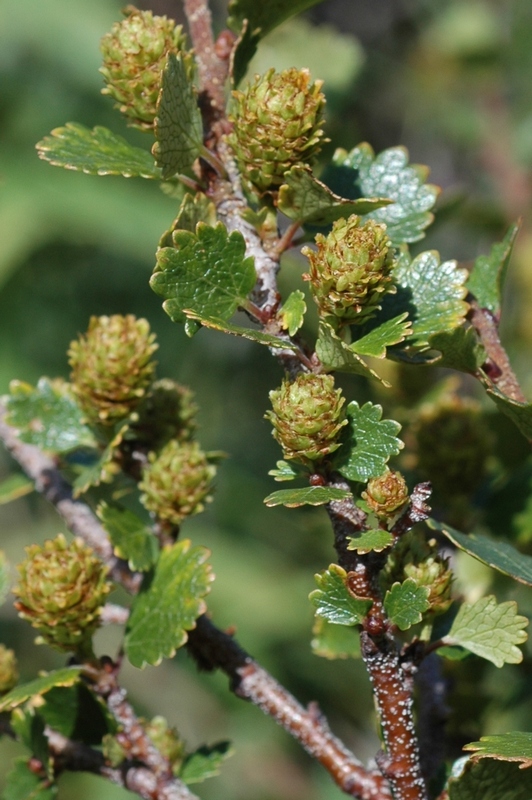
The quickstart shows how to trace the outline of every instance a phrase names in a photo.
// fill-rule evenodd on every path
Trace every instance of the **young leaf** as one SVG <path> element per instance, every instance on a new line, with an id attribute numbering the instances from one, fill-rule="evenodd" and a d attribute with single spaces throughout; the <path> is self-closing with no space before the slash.
<path id="1" fill-rule="evenodd" d="M 113 507 L 102 501 L 97 510 L 97 514 L 110 537 L 114 549 L 115 555 L 126 560 L 132 570 L 145 571 L 150 569 L 157 560 L 159 549 L 157 540 L 149 527 L 133 512 L 125 508 Z"/>
<path id="2" fill-rule="evenodd" d="M 27 758 L 23 757 L 15 760 L 13 769 L 7 774 L 6 783 L 2 797 L 2 800 L 54 800 L 57 796 L 57 788 L 54 784 L 50 785 L 49 780 L 43 778 L 38 775 L 31 769 Z"/>
<path id="3" fill-rule="evenodd" d="M 372 600 L 353 597 L 349 592 L 346 585 L 347 572 L 338 565 L 332 564 L 326 570 L 314 576 L 319 588 L 310 593 L 309 598 L 316 609 L 316 614 L 334 624 L 352 626 L 362 622 L 372 604 Z"/>
<path id="4" fill-rule="evenodd" d="M 523 655 L 516 645 L 521 644 L 528 638 L 524 629 L 528 624 L 528 619 L 517 614 L 517 606 L 515 602 L 509 601 L 498 604 L 494 595 L 480 599 L 472 604 L 465 603 L 461 606 L 449 632 L 443 639 L 446 644 L 462 646 L 471 652 L 490 661 L 498 667 L 502 667 L 505 663 L 516 664 L 522 661 Z"/>
<path id="5" fill-rule="evenodd" d="M 241 234 L 235 231 L 229 234 L 222 222 L 213 227 L 198 222 L 196 233 L 178 231 L 174 233 L 175 247 L 163 248 L 157 252 L 157 263 L 150 284 L 155 293 L 165 298 L 163 308 L 174 322 L 185 322 L 185 308 L 203 318 L 211 317 L 228 320 L 240 305 L 244 304 L 247 296 L 254 286 L 256 279 L 253 258 L 245 258 L 245 242 Z"/>
<path id="6" fill-rule="evenodd" d="M 497 317 L 500 313 L 502 292 L 507 269 L 517 235 L 519 231 L 519 224 L 514 224 L 508 230 L 502 242 L 493 245 L 489 254 L 477 257 L 467 282 L 468 289 L 474 296 L 481 308 L 487 309 Z"/>
<path id="7" fill-rule="evenodd" d="M 276 481 L 280 482 L 292 480 L 298 477 L 300 473 L 293 465 L 283 460 L 280 460 L 276 462 L 277 469 L 271 470 L 267 473 L 272 476 L 273 476 Z"/>
<path id="8" fill-rule="evenodd" d="M 230 742 L 224 741 L 211 746 L 203 746 L 199 748 L 194 752 L 187 755 L 179 772 L 179 777 L 185 784 L 189 785 L 202 782 L 207 779 L 218 775 L 222 764 L 233 752 Z"/>
<path id="9" fill-rule="evenodd" d="M 19 473 L 10 476 L 0 484 L 0 505 L 7 504 L 28 494 L 29 494 L 35 490 L 34 483 L 23 475 Z"/>
<path id="10" fill-rule="evenodd" d="M 283 349 L 297 351 L 297 346 L 289 341 L 277 336 L 255 329 L 238 326 L 217 317 L 201 315 L 185 308 L 184 313 L 189 321 L 196 322 L 202 326 L 229 334 L 239 336 L 266 346 L 278 349 Z"/>
<path id="11" fill-rule="evenodd" d="M 271 494 L 265 498 L 264 503 L 270 507 L 281 505 L 289 507 L 299 507 L 305 505 L 311 505 L 316 506 L 326 504 L 334 500 L 340 500 L 350 496 L 348 491 L 330 487 L 310 486 L 310 487 L 279 490 Z"/>
<path id="12" fill-rule="evenodd" d="M 479 761 L 468 758 L 460 775 L 456 777 L 451 777 L 446 788 L 448 792 L 449 800 L 529 800 L 532 796 L 532 770 L 528 769 L 524 770 L 514 763 L 490 759 L 483 759 Z"/>
<path id="13" fill-rule="evenodd" d="M 441 356 L 432 362 L 440 367 L 450 368 L 468 373 L 475 374 L 485 361 L 486 357 L 485 351 L 479 340 L 477 333 L 473 327 L 463 324 L 449 331 L 442 331 L 429 336 L 429 345 L 431 349 L 440 350 Z"/>
<path id="14" fill-rule="evenodd" d="M 20 381 L 11 381 L 9 394 L 6 399 L 7 411 L 6 421 L 20 431 L 19 438 L 23 441 L 54 453 L 64 453 L 82 447 L 94 447 L 96 443 L 94 436 L 89 428 L 83 423 L 83 415 L 70 390 L 69 384 L 61 379 L 51 380 L 47 378 L 41 378 L 36 387 Z"/>
<path id="15" fill-rule="evenodd" d="M 250 30 L 260 29 L 261 36 L 265 36 L 270 31 L 292 16 L 300 13 L 322 1 L 323 0 L 293 0 L 289 3 L 284 0 L 262 0 L 258 2 L 254 0 L 230 0 L 228 8 L 229 16 L 226 24 L 235 32 L 239 32 L 245 20 L 248 20 Z"/>
<path id="16" fill-rule="evenodd" d="M 360 658 L 361 653 L 360 648 L 360 639 L 357 631 L 348 626 L 334 624 L 316 614 L 313 630 L 313 638 L 311 641 L 311 647 L 314 654 L 331 660 L 335 659 Z"/>
<path id="17" fill-rule="evenodd" d="M 376 529 L 363 532 L 355 537 L 349 537 L 349 544 L 347 549 L 356 551 L 360 554 L 365 554 L 372 551 L 381 552 L 392 545 L 394 541 L 394 537 L 388 531 L 381 529 Z"/>
<path id="18" fill-rule="evenodd" d="M 331 326 L 323 320 L 319 322 L 319 335 L 316 344 L 316 353 L 325 369 L 356 374 L 375 379 L 387 387 L 390 385 L 368 366 L 360 356 L 349 346 L 339 338 Z"/>
<path id="19" fill-rule="evenodd" d="M 191 547 L 191 540 L 183 540 L 162 550 L 152 578 L 145 581 L 132 606 L 125 639 L 125 651 L 132 665 L 141 668 L 148 664 L 157 665 L 164 658 L 170 658 L 187 640 L 187 631 L 195 627 L 195 621 L 206 609 L 204 598 L 209 591 L 213 576 L 209 565 L 205 563 L 210 551 L 201 546 Z"/>
<path id="20" fill-rule="evenodd" d="M 382 407 L 369 402 L 360 407 L 356 401 L 352 401 L 347 407 L 346 412 L 349 423 L 346 427 L 346 433 L 343 444 L 336 453 L 333 460 L 334 468 L 349 480 L 363 482 L 382 474 L 390 457 L 398 454 L 404 445 L 395 435 L 402 429 L 398 422 L 391 420 L 382 420 Z"/>
<path id="21" fill-rule="evenodd" d="M 285 183 L 280 187 L 278 201 L 278 209 L 292 220 L 309 223 L 316 226 L 327 226 L 341 217 L 347 217 L 353 214 L 364 215 L 376 210 L 393 202 L 385 197 L 372 197 L 368 199 L 362 198 L 354 200 L 343 198 L 335 194 L 323 183 L 313 176 L 311 168 L 305 166 L 294 166 L 284 176 Z"/>
<path id="22" fill-rule="evenodd" d="M 359 172 L 354 178 L 363 197 L 382 197 L 391 199 L 393 204 L 372 212 L 370 216 L 378 222 L 387 224 L 387 232 L 394 245 L 417 241 L 423 238 L 426 227 L 432 223 L 433 215 L 429 211 L 434 205 L 440 190 L 436 186 L 424 183 L 428 173 L 427 168 L 408 164 L 409 154 L 405 147 L 395 147 L 385 150 L 376 157 L 369 144 L 363 143 L 348 153 L 344 150 L 338 150 L 334 159 L 336 165 L 350 168 Z"/>
<path id="23" fill-rule="evenodd" d="M 13 709 L 25 702 L 29 699 L 44 695 L 53 688 L 57 686 L 71 686 L 77 682 L 81 673 L 82 667 L 69 667 L 61 669 L 38 678 L 26 684 L 16 687 L 0 699 L 0 711 L 4 711 Z"/>
<path id="24" fill-rule="evenodd" d="M 477 760 L 484 758 L 489 758 L 506 761 L 512 761 L 519 762 L 522 769 L 527 768 L 532 766 L 532 733 L 528 732 L 517 732 L 513 731 L 498 735 L 482 736 L 479 742 L 473 742 L 465 745 L 463 749 L 467 751 L 473 751 L 472 759 Z"/>
<path id="25" fill-rule="evenodd" d="M 167 58 L 167 62 L 162 74 L 162 87 L 157 106 L 157 116 L 155 120 L 155 135 L 157 140 L 152 149 L 157 165 L 161 170 L 163 180 L 168 179 L 190 167 L 199 154 L 203 143 L 203 130 L 201 114 L 197 102 L 193 85 L 189 79 L 182 57 L 169 52 Z"/>
<path id="26" fill-rule="evenodd" d="M 290 336 L 294 336 L 296 332 L 300 329 L 303 324 L 305 315 L 307 308 L 304 293 L 300 290 L 295 290 L 289 296 L 283 305 L 279 312 L 283 329 L 287 330 Z"/>
<path id="27" fill-rule="evenodd" d="M 429 589 L 424 586 L 419 586 L 413 578 L 407 578 L 403 583 L 395 582 L 386 593 L 384 600 L 384 608 L 391 621 L 403 631 L 420 622 L 422 618 L 422 614 L 429 609 Z"/>
<path id="28" fill-rule="evenodd" d="M 479 534 L 463 534 L 446 524 L 429 518 L 428 523 L 429 527 L 442 533 L 460 549 L 483 563 L 504 574 L 508 575 L 519 582 L 532 586 L 532 557 L 521 553 L 508 543 L 501 540 L 493 540 Z"/>
<path id="29" fill-rule="evenodd" d="M 412 333 L 411 327 L 412 323 L 408 318 L 408 313 L 406 311 L 396 317 L 388 320 L 374 328 L 350 345 L 349 349 L 359 355 L 377 358 L 383 358 L 386 356 L 387 348 L 402 342 Z"/>
<path id="30" fill-rule="evenodd" d="M 161 171 L 156 165 L 150 152 L 131 145 L 120 136 L 103 127 L 98 126 L 91 130 L 78 123 L 67 123 L 66 126 L 54 129 L 51 134 L 36 145 L 39 157 L 53 165 L 94 175 L 120 175 L 124 177 L 139 177 L 160 180 L 162 176 Z"/>

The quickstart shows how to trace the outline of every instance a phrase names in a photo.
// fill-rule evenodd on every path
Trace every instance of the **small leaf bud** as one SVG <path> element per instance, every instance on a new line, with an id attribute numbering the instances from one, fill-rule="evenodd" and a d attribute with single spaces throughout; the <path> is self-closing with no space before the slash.
<path id="1" fill-rule="evenodd" d="M 409 496 L 408 489 L 405 480 L 400 472 L 387 469 L 384 473 L 368 482 L 366 489 L 362 494 L 371 510 L 380 518 L 386 518 L 395 516 L 400 509 L 408 502 Z"/>
<path id="2" fill-rule="evenodd" d="M 274 425 L 273 435 L 282 447 L 285 459 L 294 459 L 306 464 L 320 460 L 340 447 L 339 436 L 342 427 L 347 424 L 343 407 L 345 402 L 340 389 L 334 389 L 334 379 L 331 375 L 299 374 L 293 383 L 285 379 L 280 388 L 269 393 L 273 409 L 264 415 Z"/>

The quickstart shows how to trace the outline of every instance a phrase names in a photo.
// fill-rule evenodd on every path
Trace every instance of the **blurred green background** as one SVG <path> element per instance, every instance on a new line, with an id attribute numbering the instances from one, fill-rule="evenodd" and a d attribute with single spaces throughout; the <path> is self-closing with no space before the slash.
<path id="1" fill-rule="evenodd" d="M 149 181 L 91 177 L 54 168 L 38 160 L 33 146 L 52 129 L 70 121 L 104 125 L 142 145 L 148 140 L 128 129 L 101 92 L 99 39 L 120 16 L 121 0 L 0 0 L 0 391 L 5 392 L 12 378 L 35 382 L 40 375 L 69 376 L 65 352 L 71 339 L 86 328 L 90 314 L 133 313 L 147 317 L 159 338 L 159 373 L 192 386 L 199 402 L 202 446 L 230 454 L 220 469 L 215 501 L 206 513 L 186 523 L 183 534 L 211 548 L 216 579 L 208 605 L 218 626 L 235 625 L 240 642 L 304 702 L 317 699 L 336 732 L 365 760 L 379 748 L 369 689 L 360 662 L 318 659 L 310 650 L 312 615 L 307 596 L 314 587 L 313 574 L 335 559 L 323 510 L 265 509 L 262 499 L 276 487 L 267 472 L 281 455 L 263 418 L 268 390 L 280 384 L 281 369 L 263 347 L 206 330 L 190 340 L 167 318 L 147 284 L 158 239 L 176 214 L 176 204 Z M 502 236 L 509 223 L 522 215 L 524 223 L 513 258 L 502 324 L 503 336 L 528 397 L 532 395 L 529 351 L 532 344 L 532 227 L 532 4 L 527 0 L 326 0 L 300 19 L 287 23 L 265 40 L 250 71 L 306 65 L 326 82 L 329 145 L 323 151 L 324 164 L 338 145 L 349 148 L 366 139 L 377 150 L 401 143 L 408 147 L 413 161 L 430 165 L 432 181 L 443 187 L 437 220 L 417 249 L 439 248 L 443 257 L 468 262 Z M 225 764 L 221 777 L 196 788 L 204 800 L 329 800 L 342 794 L 274 722 L 229 693 L 223 675 L 199 675 L 183 651 L 153 672 L 124 667 L 124 681 L 139 711 L 148 717 L 162 712 L 192 746 L 227 738 L 235 742 L 236 755 Z M 472 659 L 447 667 L 450 706 L 461 710 L 450 717 L 451 756 L 457 756 L 462 744 L 488 732 L 532 728 L 531 664 L 505 668 L 503 681 L 495 668 Z M 477 500 L 479 524 L 496 535 L 512 534 L 527 546 L 532 537 L 531 466 L 526 445 L 488 403 L 484 410 L 494 435 L 491 465 Z M 2 547 L 13 565 L 22 559 L 24 545 L 53 535 L 62 527 L 54 512 L 34 495 L 1 507 Z M 0 639 L 17 650 L 25 680 L 63 662 L 48 649 L 33 645 L 33 634 L 7 603 L 0 613 Z M 532 595 L 503 581 L 466 558 L 457 559 L 458 587 L 470 597 L 489 589 L 501 599 L 516 597 L 523 613 L 532 613 Z M 69 775 L 60 779 L 60 800 L 118 800 L 132 795 L 93 776 Z M 348 397 L 383 403 L 388 414 L 401 413 L 399 394 L 383 395 L 359 380 L 342 380 Z M 280 288 L 297 287 L 305 263 L 299 256 L 287 256 Z M 98 652 L 116 654 L 120 631 L 107 629 L 98 633 Z M 0 743 L 0 785 L 18 748 L 5 738 Z M 183 21 L 180 1 L 140 4 Z M 213 3 L 218 30 L 224 25 L 224 3 Z M 17 469 L 4 454 L 0 463 L 2 478 Z M 465 382 L 460 389 L 479 397 L 477 388 Z"/>

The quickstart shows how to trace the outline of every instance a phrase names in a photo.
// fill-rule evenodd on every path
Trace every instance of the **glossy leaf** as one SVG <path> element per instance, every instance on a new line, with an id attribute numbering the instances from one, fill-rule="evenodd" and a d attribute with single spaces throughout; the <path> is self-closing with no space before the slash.
<path id="1" fill-rule="evenodd" d="M 375 379 L 384 385 L 389 386 L 377 373 L 373 371 L 359 355 L 338 336 L 330 325 L 322 320 L 319 324 L 319 335 L 316 344 L 316 353 L 325 369 L 329 371 L 338 371 L 362 375 L 366 377 Z"/>
<path id="2" fill-rule="evenodd" d="M 442 640 L 447 644 L 461 646 L 473 653 L 490 661 L 498 667 L 502 667 L 506 663 L 515 664 L 522 662 L 523 656 L 517 645 L 526 641 L 528 635 L 523 629 L 529 624 L 526 617 L 518 615 L 516 602 L 509 601 L 498 604 L 494 595 L 480 599 L 472 604 L 462 603 L 448 634 Z"/>
<path id="3" fill-rule="evenodd" d="M 473 533 L 467 535 L 458 531 L 446 524 L 429 518 L 428 524 L 432 529 L 440 531 L 460 549 L 483 563 L 504 574 L 508 575 L 518 581 L 532 587 L 532 557 L 521 553 L 506 541 L 490 539 L 482 535 Z"/>
<path id="4" fill-rule="evenodd" d="M 396 317 L 385 321 L 352 343 L 348 348 L 359 355 L 377 358 L 383 358 L 386 356 L 387 348 L 400 343 L 411 333 L 411 322 L 408 318 L 408 313 L 406 311 Z"/>
<path id="5" fill-rule="evenodd" d="M 192 753 L 187 755 L 179 772 L 179 777 L 184 783 L 188 785 L 202 782 L 207 779 L 218 775 L 222 764 L 233 752 L 230 742 L 224 741 L 211 746 L 202 746 Z"/>
<path id="6" fill-rule="evenodd" d="M 305 315 L 307 308 L 304 293 L 300 290 L 295 290 L 289 296 L 279 311 L 279 315 L 281 319 L 283 329 L 287 330 L 290 336 L 294 336 L 296 332 L 300 329 L 303 324 Z"/>
<path id="7" fill-rule="evenodd" d="M 327 570 L 315 575 L 315 579 L 319 588 L 310 593 L 309 598 L 316 609 L 316 614 L 333 624 L 350 626 L 360 624 L 363 620 L 372 604 L 372 600 L 353 597 L 348 591 L 346 583 L 347 574 L 345 570 L 337 565 L 331 564 Z"/>
<path id="8" fill-rule="evenodd" d="M 7 412 L 6 421 L 19 430 L 19 438 L 24 442 L 35 445 L 44 450 L 56 453 L 64 453 L 82 447 L 92 447 L 96 444 L 92 431 L 83 423 L 83 415 L 74 398 L 67 383 L 61 379 L 51 380 L 47 378 L 41 378 L 36 387 L 20 381 L 11 381 L 9 394 L 6 399 Z"/>
<path id="9" fill-rule="evenodd" d="M 111 540 L 114 549 L 115 555 L 127 561 L 132 570 L 146 571 L 150 569 L 156 561 L 159 551 L 158 542 L 155 536 L 148 526 L 134 513 L 127 509 L 109 505 L 101 502 L 97 510 L 98 515 Z"/>
<path id="10" fill-rule="evenodd" d="M 155 122 L 155 130 L 156 142 L 152 151 L 157 164 L 161 169 L 162 178 L 166 180 L 189 168 L 198 156 L 203 143 L 203 130 L 201 114 L 197 102 L 194 88 L 189 78 L 181 56 L 168 52 L 167 62 L 162 74 L 162 86 L 157 106 L 157 116 Z"/>
<path id="11" fill-rule="evenodd" d="M 241 326 L 235 325 L 220 318 L 209 316 L 200 315 L 185 308 L 184 313 L 188 320 L 195 322 L 202 326 L 229 334 L 238 336 L 266 346 L 278 349 L 297 350 L 297 346 L 289 341 L 275 335 L 269 334 L 257 329 L 245 328 Z"/>
<path id="12" fill-rule="evenodd" d="M 351 626 L 340 625 L 331 623 L 328 620 L 316 615 L 315 622 L 312 632 L 313 636 L 311 643 L 311 647 L 314 654 L 331 660 L 337 659 L 356 658 L 360 658 L 361 653 L 360 646 L 360 638 L 357 631 Z"/>
<path id="13" fill-rule="evenodd" d="M 479 256 L 475 261 L 474 266 L 469 276 L 467 284 L 469 290 L 474 296 L 481 308 L 485 308 L 498 317 L 500 313 L 503 287 L 508 266 L 516 238 L 519 231 L 519 224 L 514 224 L 508 230 L 502 242 L 493 245 L 489 254 Z"/>
<path id="14" fill-rule="evenodd" d="M 472 374 L 476 373 L 486 359 L 486 354 L 475 330 L 472 326 L 460 325 L 452 330 L 438 332 L 429 337 L 429 345 L 431 349 L 440 351 L 441 355 L 432 362 L 438 366 L 457 370 Z"/>
<path id="15" fill-rule="evenodd" d="M 261 37 L 265 35 L 270 31 L 292 16 L 296 15 L 317 4 L 323 0 L 293 0 L 289 3 L 284 0 L 262 0 L 258 2 L 254 0 L 231 0 L 228 7 L 229 17 L 226 24 L 234 31 L 239 32 L 243 23 L 247 18 L 251 31 L 260 28 Z"/>
<path id="16" fill-rule="evenodd" d="M 316 226 L 325 226 L 342 217 L 347 217 L 353 214 L 365 215 L 391 203 L 386 197 L 376 197 L 372 195 L 369 199 L 362 198 L 354 200 L 343 198 L 335 194 L 323 183 L 313 176 L 311 168 L 304 166 L 294 166 L 284 176 L 285 183 L 280 187 L 278 201 L 278 209 L 292 220 L 309 223 Z"/>
<path id="17" fill-rule="evenodd" d="M 349 423 L 345 430 L 344 442 L 335 455 L 333 460 L 334 466 L 341 474 L 349 480 L 363 482 L 382 474 L 390 457 L 398 454 L 404 445 L 396 435 L 401 429 L 400 424 L 392 420 L 382 420 L 382 407 L 369 402 L 360 407 L 356 401 L 352 401 L 347 407 L 346 412 Z"/>
<path id="18" fill-rule="evenodd" d="M 79 679 L 82 667 L 68 667 L 49 673 L 30 682 L 16 687 L 0 699 L 0 711 L 4 711 L 13 709 L 25 702 L 32 697 L 41 696 L 45 694 L 53 688 L 57 686 L 70 686 L 76 683 Z"/>
<path id="19" fill-rule="evenodd" d="M 265 498 L 264 503 L 270 507 L 281 505 L 289 507 L 299 507 L 305 505 L 312 505 L 314 506 L 323 505 L 335 500 L 341 500 L 350 496 L 350 492 L 331 487 L 309 486 L 310 487 L 279 490 L 271 494 Z"/>
<path id="20" fill-rule="evenodd" d="M 199 192 L 193 196 L 187 192 L 182 200 L 177 217 L 173 222 L 169 230 L 164 233 L 159 242 L 159 247 L 174 247 L 174 242 L 173 235 L 175 231 L 181 230 L 185 230 L 195 234 L 197 225 L 200 221 L 213 227 L 216 223 L 216 209 L 214 203 L 201 192 Z"/>
<path id="21" fill-rule="evenodd" d="M 299 470 L 295 468 L 292 464 L 283 460 L 280 460 L 275 463 L 277 468 L 268 472 L 269 475 L 274 477 L 276 481 L 280 482 L 292 480 L 298 477 L 300 474 Z"/>
<path id="22" fill-rule="evenodd" d="M 183 540 L 162 550 L 153 575 L 146 579 L 132 606 L 125 639 L 125 650 L 130 662 L 141 669 L 148 664 L 157 665 L 164 658 L 170 658 L 187 640 L 187 631 L 195 627 L 195 621 L 206 609 L 204 598 L 210 590 L 210 584 L 213 579 L 210 567 L 206 562 L 210 552 L 202 546 L 191 547 L 191 540 Z"/>
<path id="23" fill-rule="evenodd" d="M 423 614 L 430 608 L 428 587 L 418 585 L 413 578 L 407 578 L 403 583 L 396 582 L 386 593 L 384 600 L 384 608 L 391 621 L 403 631 L 420 622 Z"/>
<path id="24" fill-rule="evenodd" d="M 174 322 L 185 322 L 184 309 L 189 310 L 202 318 L 229 319 L 240 305 L 244 304 L 256 281 L 253 259 L 245 257 L 245 242 L 241 234 L 235 231 L 229 234 L 222 222 L 213 227 L 199 222 L 195 234 L 187 231 L 174 232 L 175 247 L 162 248 L 157 253 L 157 264 L 150 284 L 155 293 L 165 298 L 163 308 Z"/>
<path id="25" fill-rule="evenodd" d="M 124 177 L 138 177 L 161 180 L 161 170 L 156 166 L 152 154 L 148 151 L 131 145 L 122 137 L 103 127 L 98 126 L 91 130 L 78 123 L 67 123 L 64 127 L 56 128 L 36 146 L 40 158 L 54 165 L 93 175 L 120 175 Z"/>
<path id="26" fill-rule="evenodd" d="M 31 769 L 27 758 L 20 758 L 15 761 L 14 767 L 8 774 L 6 778 L 6 783 L 1 800 L 54 800 L 57 796 L 57 787 L 54 785 L 49 785 L 49 781 L 40 777 Z"/>
<path id="27" fill-rule="evenodd" d="M 376 156 L 369 144 L 363 143 L 348 153 L 344 150 L 337 151 L 334 159 L 337 166 L 349 167 L 358 172 L 354 176 L 354 181 L 358 186 L 363 197 L 379 197 L 392 199 L 393 204 L 372 212 L 370 216 L 377 221 L 387 224 L 387 232 L 394 245 L 417 241 L 423 237 L 425 229 L 433 221 L 433 214 L 429 211 L 434 205 L 440 190 L 436 186 L 425 183 L 428 172 L 427 168 L 408 164 L 409 154 L 405 147 L 395 147 L 387 149 Z"/>
<path id="28" fill-rule="evenodd" d="M 18 473 L 10 476 L 0 483 L 0 505 L 4 505 L 29 494 L 35 491 L 34 483 L 24 475 Z"/>
<path id="29" fill-rule="evenodd" d="M 522 769 L 527 768 L 532 766 L 532 733 L 528 732 L 518 732 L 514 731 L 498 735 L 482 736 L 479 742 L 473 742 L 465 745 L 463 749 L 467 751 L 473 751 L 471 758 L 477 760 L 484 758 L 491 758 L 499 760 L 520 762 Z"/>
<path id="30" fill-rule="evenodd" d="M 468 758 L 460 775 L 449 780 L 447 788 L 450 800 L 529 800 L 532 796 L 532 769 L 522 770 L 517 764 L 490 759 L 483 759 L 479 761 Z"/>
<path id="31" fill-rule="evenodd" d="M 364 554 L 372 551 L 381 552 L 391 546 L 395 540 L 392 534 L 382 529 L 367 530 L 354 537 L 350 537 L 347 549 L 356 551 L 360 554 Z"/>

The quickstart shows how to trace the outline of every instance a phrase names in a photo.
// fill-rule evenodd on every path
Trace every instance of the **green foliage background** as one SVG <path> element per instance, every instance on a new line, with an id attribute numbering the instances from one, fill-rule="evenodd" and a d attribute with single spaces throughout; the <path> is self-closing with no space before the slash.
<path id="1" fill-rule="evenodd" d="M 266 350 L 249 342 L 206 330 L 191 340 L 162 312 L 159 300 L 148 288 L 156 243 L 175 215 L 177 205 L 150 182 L 85 176 L 53 168 L 37 159 L 34 144 L 66 121 L 105 125 L 124 136 L 126 127 L 100 92 L 98 41 L 120 15 L 121 0 L 3 0 L 0 11 L 0 392 L 15 378 L 35 382 L 40 375 L 67 375 L 66 350 L 71 339 L 86 328 L 90 314 L 134 313 L 148 318 L 160 341 L 159 372 L 188 384 L 198 393 L 202 446 L 231 455 L 220 470 L 215 501 L 206 513 L 186 523 L 184 535 L 211 548 L 216 579 L 208 604 L 219 626 L 236 625 L 239 640 L 304 702 L 318 698 L 333 727 L 361 757 L 370 757 L 378 747 L 369 690 L 360 662 L 319 660 L 309 650 L 312 610 L 306 596 L 315 586 L 313 574 L 334 560 L 325 512 L 320 509 L 264 508 L 263 498 L 277 487 L 267 474 L 281 455 L 263 418 L 269 389 L 281 383 L 281 370 Z M 529 0 L 413 0 L 403 2 L 362 0 L 325 0 L 300 20 L 287 23 L 266 39 L 251 70 L 309 65 L 314 77 L 324 78 L 328 102 L 328 133 L 335 146 L 351 147 L 365 139 L 377 150 L 400 143 L 409 147 L 412 161 L 432 166 L 431 181 L 444 187 L 438 219 L 421 246 L 439 248 L 443 257 L 467 261 L 486 251 L 518 214 L 525 218 L 513 260 L 503 315 L 503 334 L 527 395 L 532 398 L 532 373 L 527 371 L 532 343 L 532 227 L 532 7 Z M 126 684 L 144 716 L 164 713 L 191 745 L 233 738 L 238 754 L 226 764 L 219 779 L 198 788 L 201 797 L 223 800 L 328 800 L 342 795 L 273 722 L 227 692 L 225 677 L 198 675 L 182 650 L 173 661 L 143 672 L 125 667 Z M 493 666 L 472 659 L 450 664 L 451 698 L 462 713 L 450 721 L 456 756 L 462 743 L 509 729 L 532 730 L 531 662 L 505 668 L 505 680 Z M 496 442 L 498 493 L 492 502 L 491 531 L 532 538 L 532 505 L 526 506 L 532 479 L 532 463 L 522 438 L 486 403 Z M 33 495 L 1 508 L 2 544 L 12 564 L 21 560 L 25 544 L 52 536 L 61 528 L 53 511 Z M 32 633 L 7 604 L 0 614 L 0 639 L 17 651 L 26 680 L 62 661 L 47 648 L 34 646 Z M 95 777 L 76 775 L 61 779 L 60 800 L 117 800 L 131 796 Z M 510 596 L 509 584 L 465 557 L 458 560 L 458 582 L 470 591 L 492 588 L 501 600 Z M 393 396 L 369 389 L 364 379 L 344 379 L 347 393 L 361 404 L 370 398 L 393 412 Z M 300 288 L 301 257 L 287 256 L 282 278 L 284 289 Z M 118 635 L 108 628 L 97 635 L 98 652 L 115 654 Z M 0 778 L 16 749 L 6 738 L 0 742 Z M 531 593 L 512 587 L 522 613 L 532 613 Z M 150 6 L 179 18 L 181 3 L 160 1 Z M 13 467 L 3 454 L 0 469 L 5 477 Z M 517 465 L 517 480 L 508 484 L 506 472 Z M 128 140 L 145 145 L 145 139 L 129 130 Z M 225 15 L 222 2 L 214 7 L 220 25 Z M 514 512 L 521 513 L 520 523 L 510 523 Z"/>

